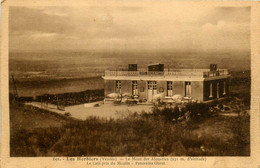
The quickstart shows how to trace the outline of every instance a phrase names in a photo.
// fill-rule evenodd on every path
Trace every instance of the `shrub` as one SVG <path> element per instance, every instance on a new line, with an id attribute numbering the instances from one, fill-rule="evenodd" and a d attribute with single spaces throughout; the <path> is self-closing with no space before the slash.
<path id="1" fill-rule="evenodd" d="M 210 115 L 209 105 L 208 105 L 204 103 L 189 103 L 187 104 L 185 109 L 190 112 L 190 118 L 193 119 L 200 119 L 201 117 L 204 118 L 211 116 Z"/>
<path id="2" fill-rule="evenodd" d="M 214 100 L 208 104 L 210 107 L 214 107 L 218 105 L 219 101 L 220 100 Z"/>
<path id="3" fill-rule="evenodd" d="M 244 105 L 249 106 L 250 106 L 250 93 L 248 96 L 248 94 L 244 96 L 243 101 Z"/>
<path id="4" fill-rule="evenodd" d="M 224 108 L 223 104 L 219 103 L 218 106 L 219 109 L 221 110 L 225 109 Z"/>
<path id="5" fill-rule="evenodd" d="M 228 107 L 224 107 L 224 108 L 225 111 L 229 111 L 231 109 Z"/>
<path id="6" fill-rule="evenodd" d="M 181 110 L 180 111 L 178 105 L 177 105 L 173 108 L 165 108 L 161 110 L 158 109 L 158 106 L 154 106 L 153 115 L 156 116 L 162 116 L 164 117 L 166 121 L 173 121 L 173 120 L 177 121 L 179 117 L 183 117 L 185 114 L 189 114 L 189 116 L 188 116 L 190 119 L 195 121 L 201 119 L 209 117 L 211 114 L 210 110 L 209 109 L 209 105 L 202 103 L 192 102 L 194 103 L 190 103 L 186 104 L 186 106 L 181 108 Z"/>
<path id="7" fill-rule="evenodd" d="M 173 108 L 169 107 L 171 108 L 164 108 L 161 110 L 158 109 L 158 106 L 155 106 L 153 111 L 153 115 L 156 117 L 162 116 L 163 117 L 165 121 L 170 121 L 170 122 L 174 120 L 175 121 L 179 120 L 178 119 L 181 115 L 181 114 L 179 110 L 178 106 L 176 106 Z"/>
<path id="8" fill-rule="evenodd" d="M 173 119 L 175 119 L 177 121 L 180 116 L 180 114 L 179 107 L 177 106 L 175 106 L 173 110 L 173 114 L 172 115 Z"/>
<path id="9" fill-rule="evenodd" d="M 166 108 L 161 111 L 161 115 L 164 116 L 165 120 L 170 121 L 172 121 L 174 119 L 173 114 L 173 109 L 171 108 Z"/>
<path id="10" fill-rule="evenodd" d="M 64 112 L 66 113 L 63 115 L 70 117 L 72 115 L 68 112 Z"/>
<path id="11" fill-rule="evenodd" d="M 95 104 L 94 107 L 99 107 L 100 105 L 99 104 Z"/>

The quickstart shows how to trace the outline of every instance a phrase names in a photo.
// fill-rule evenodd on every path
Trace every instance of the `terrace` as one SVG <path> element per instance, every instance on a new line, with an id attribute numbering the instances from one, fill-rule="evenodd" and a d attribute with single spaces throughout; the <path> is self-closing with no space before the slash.
<path id="1" fill-rule="evenodd" d="M 219 69 L 215 71 L 210 71 L 210 69 L 173 69 L 175 70 L 164 69 L 164 71 L 149 71 L 145 70 L 131 71 L 127 70 L 115 71 L 107 70 L 105 71 L 105 75 L 106 77 L 111 76 L 135 76 L 140 77 L 147 76 L 147 77 L 151 76 L 178 77 L 200 77 L 205 78 L 221 76 L 229 75 L 229 71 L 226 69 Z"/>

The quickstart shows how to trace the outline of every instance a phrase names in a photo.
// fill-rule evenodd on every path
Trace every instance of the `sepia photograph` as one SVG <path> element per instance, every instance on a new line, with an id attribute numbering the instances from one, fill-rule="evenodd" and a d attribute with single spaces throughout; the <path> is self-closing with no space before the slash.
<path id="1" fill-rule="evenodd" d="M 251 6 L 202 5 L 198 3 L 192 3 L 188 5 L 165 3 L 154 5 L 134 3 L 132 5 L 64 6 L 10 6 L 8 23 L 9 29 L 8 54 L 10 153 L 10 157 L 80 157 L 107 156 L 112 157 L 133 156 L 146 157 L 203 156 L 241 156 L 250 157 L 250 149 L 251 59 L 251 44 L 250 40 Z"/>

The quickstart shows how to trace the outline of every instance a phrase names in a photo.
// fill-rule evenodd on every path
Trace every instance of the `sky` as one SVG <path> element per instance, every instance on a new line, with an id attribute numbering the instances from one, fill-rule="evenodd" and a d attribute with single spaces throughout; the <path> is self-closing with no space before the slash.
<path id="1" fill-rule="evenodd" d="M 145 5 L 147 6 L 138 5 L 129 7 L 125 6 L 109 7 L 104 6 L 92 7 L 11 7 L 9 15 L 9 40 L 10 50 L 27 50 L 87 50 L 134 51 L 149 50 L 153 51 L 166 50 L 180 50 L 217 51 L 235 50 L 238 51 L 250 51 L 250 7 L 226 7 L 202 6 L 198 4 L 187 6 L 166 4 L 164 5 L 153 6 Z"/>

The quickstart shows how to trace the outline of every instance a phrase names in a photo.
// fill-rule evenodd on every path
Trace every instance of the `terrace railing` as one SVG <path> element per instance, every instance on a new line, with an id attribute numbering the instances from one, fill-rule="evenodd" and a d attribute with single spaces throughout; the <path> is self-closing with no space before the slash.
<path id="1" fill-rule="evenodd" d="M 185 69 L 167 70 L 167 69 L 163 71 L 148 71 L 144 70 L 134 71 L 114 71 L 106 70 L 105 72 L 105 76 L 200 76 L 205 78 L 219 76 L 228 75 L 229 73 L 226 69 L 222 69 L 215 71 L 210 71 L 207 69 Z"/>
<path id="2" fill-rule="evenodd" d="M 213 71 L 203 72 L 203 76 L 204 78 L 213 77 L 227 75 L 229 75 L 229 73 L 227 69 L 223 69 L 221 70 Z"/>

